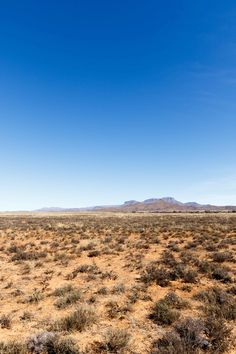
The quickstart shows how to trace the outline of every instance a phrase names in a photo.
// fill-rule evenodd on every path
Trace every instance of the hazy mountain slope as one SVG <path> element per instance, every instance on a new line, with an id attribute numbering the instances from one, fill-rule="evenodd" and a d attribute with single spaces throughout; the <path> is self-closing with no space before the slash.
<path id="1" fill-rule="evenodd" d="M 183 203 L 178 201 L 171 197 L 165 197 L 163 198 L 152 198 L 145 200 L 141 202 L 135 200 L 125 201 L 122 205 L 106 206 L 97 206 L 85 208 L 59 208 L 55 207 L 51 208 L 43 208 L 34 211 L 39 212 L 62 212 L 66 211 L 70 212 L 89 211 L 110 211 L 133 212 L 141 212 L 148 211 L 146 212 L 171 211 L 169 212 L 176 211 L 227 211 L 236 210 L 236 206 L 216 206 L 208 204 L 204 205 L 195 202 L 191 202 Z"/>

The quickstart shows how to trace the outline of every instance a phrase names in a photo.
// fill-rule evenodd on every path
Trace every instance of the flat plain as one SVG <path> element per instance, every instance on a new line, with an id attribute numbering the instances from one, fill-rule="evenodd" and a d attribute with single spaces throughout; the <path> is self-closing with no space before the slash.
<path id="1" fill-rule="evenodd" d="M 127 353 L 136 354 L 155 353 L 166 354 L 235 353 L 234 329 L 236 314 L 235 256 L 236 244 L 236 213 L 162 213 L 158 214 L 138 213 L 65 213 L 31 214 L 1 214 L 0 219 L 0 353 L 5 354 L 46 353 L 50 354 L 67 353 Z"/>

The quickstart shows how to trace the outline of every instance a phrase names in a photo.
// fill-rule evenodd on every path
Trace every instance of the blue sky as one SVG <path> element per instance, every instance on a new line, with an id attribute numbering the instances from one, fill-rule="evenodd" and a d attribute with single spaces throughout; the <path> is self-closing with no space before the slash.
<path id="1" fill-rule="evenodd" d="M 125 0 L 115 1 L 102 0 L 28 1 L 7 1 L 1 2 L 0 12 L 0 210 L 32 209 L 45 206 L 77 207 L 98 204 L 115 204 L 131 199 L 142 200 L 151 197 L 173 196 L 182 201 L 222 204 L 236 204 L 236 8 L 235 1 L 206 0 L 192 1 Z"/>

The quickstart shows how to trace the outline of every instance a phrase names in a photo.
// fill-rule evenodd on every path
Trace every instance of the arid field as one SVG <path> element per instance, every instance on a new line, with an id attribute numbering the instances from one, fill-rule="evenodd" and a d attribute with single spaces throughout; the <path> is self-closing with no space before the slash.
<path id="1" fill-rule="evenodd" d="M 129 353 L 136 354 L 155 353 L 166 354 L 235 353 L 236 288 L 235 279 L 236 265 L 236 213 L 202 213 L 138 214 L 92 213 L 36 214 L 1 214 L 0 219 L 0 353 L 18 354 L 33 353 L 64 354 L 83 353 Z"/>

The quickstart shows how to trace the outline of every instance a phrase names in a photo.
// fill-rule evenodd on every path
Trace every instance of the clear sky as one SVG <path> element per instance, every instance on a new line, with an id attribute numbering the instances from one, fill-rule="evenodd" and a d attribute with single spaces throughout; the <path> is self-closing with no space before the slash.
<path id="1" fill-rule="evenodd" d="M 46 206 L 77 207 L 101 204 L 115 204 L 131 199 L 141 200 L 152 197 L 172 196 L 182 201 L 194 201 L 219 204 L 236 204 L 236 0 L 161 1 L 157 0 L 85 0 L 39 0 L 7 0 L 0 3 L 0 210 L 32 209 Z"/>

